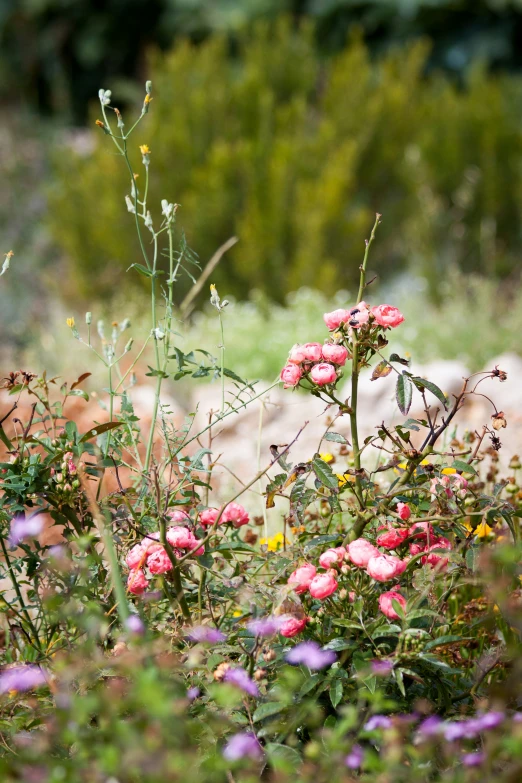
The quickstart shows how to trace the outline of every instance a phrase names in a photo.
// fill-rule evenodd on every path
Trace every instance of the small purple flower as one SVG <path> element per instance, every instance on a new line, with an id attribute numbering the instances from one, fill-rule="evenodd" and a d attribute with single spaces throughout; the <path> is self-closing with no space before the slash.
<path id="1" fill-rule="evenodd" d="M 393 669 L 393 662 L 388 660 L 383 659 L 379 660 L 378 659 L 371 662 L 371 669 L 372 673 L 376 676 L 380 676 L 384 677 L 389 675 Z"/>
<path id="2" fill-rule="evenodd" d="M 195 686 L 188 688 L 187 693 L 187 697 L 191 702 L 198 698 L 200 696 L 201 692 L 199 688 Z"/>
<path id="3" fill-rule="evenodd" d="M 473 767 L 481 765 L 485 759 L 485 753 L 477 751 L 475 752 L 464 754 L 461 758 L 463 764 L 468 767 Z"/>
<path id="4" fill-rule="evenodd" d="M 361 765 L 364 757 L 364 753 L 362 747 L 356 743 L 352 748 L 350 752 L 346 757 L 344 762 L 347 767 L 354 770 L 359 768 Z"/>
<path id="5" fill-rule="evenodd" d="M 513 715 L 513 721 L 517 723 L 522 723 L 522 712 L 515 712 Z"/>
<path id="6" fill-rule="evenodd" d="M 443 722 L 441 718 L 437 715 L 433 715 L 428 717 L 419 725 L 418 729 L 418 733 L 424 737 L 431 737 L 435 736 L 441 732 Z"/>
<path id="7" fill-rule="evenodd" d="M 11 547 L 15 547 L 26 538 L 35 538 L 42 532 L 44 525 L 44 518 L 40 513 L 26 519 L 23 514 L 18 514 L 13 517 L 11 524 L 8 542 Z"/>
<path id="8" fill-rule="evenodd" d="M 134 635 L 140 636 L 144 634 L 146 629 L 145 625 L 139 616 L 135 614 L 131 614 L 125 622 L 125 627 L 127 631 Z"/>
<path id="9" fill-rule="evenodd" d="M 40 666 L 32 665 L 19 666 L 3 671 L 0 675 L 0 694 L 4 694 L 11 691 L 18 692 L 24 692 L 40 686 L 46 684 L 47 680 L 45 672 Z"/>
<path id="10" fill-rule="evenodd" d="M 476 723 L 479 732 L 486 731 L 497 727 L 505 720 L 505 714 L 500 711 L 491 711 L 476 717 L 474 721 Z"/>
<path id="11" fill-rule="evenodd" d="M 224 677 L 224 682 L 234 685 L 253 697 L 257 697 L 260 695 L 259 690 L 256 684 L 249 676 L 245 669 L 241 667 L 235 667 L 227 670 Z"/>
<path id="12" fill-rule="evenodd" d="M 281 619 L 269 616 L 252 620 L 246 626 L 249 631 L 256 636 L 261 637 L 269 637 L 275 635 L 281 624 Z"/>
<path id="13" fill-rule="evenodd" d="M 373 731 L 377 729 L 387 729 L 391 728 L 392 724 L 391 720 L 388 716 L 380 715 L 374 715 L 368 720 L 364 726 L 365 731 Z"/>
<path id="14" fill-rule="evenodd" d="M 466 737 L 470 738 L 473 734 L 467 721 L 456 721 L 454 722 L 449 722 L 445 723 L 442 729 L 445 739 L 450 742 L 461 739 Z"/>
<path id="15" fill-rule="evenodd" d="M 305 664 L 310 670 L 319 670 L 331 666 L 337 659 L 337 655 L 331 650 L 322 649 L 319 644 L 313 641 L 306 641 L 298 644 L 289 651 L 285 657 L 288 662 L 294 665 Z"/>
<path id="16" fill-rule="evenodd" d="M 226 640 L 226 635 L 218 629 L 208 626 L 202 625 L 193 627 L 187 635 L 190 640 L 194 642 L 209 643 L 213 644 L 222 642 Z"/>
<path id="17" fill-rule="evenodd" d="M 261 746 L 254 734 L 250 732 L 241 732 L 232 736 L 228 741 L 223 751 L 223 755 L 226 760 L 233 762 L 244 758 L 248 758 L 256 760 L 260 760 L 264 754 Z"/>

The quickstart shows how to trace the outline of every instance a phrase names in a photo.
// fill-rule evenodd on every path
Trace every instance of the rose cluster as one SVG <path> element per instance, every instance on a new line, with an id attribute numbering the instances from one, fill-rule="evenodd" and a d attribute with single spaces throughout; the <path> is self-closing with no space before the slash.
<path id="1" fill-rule="evenodd" d="M 339 309 L 323 315 L 328 331 L 333 332 L 331 339 L 323 345 L 317 343 L 295 344 L 291 350 L 286 364 L 280 376 L 285 388 L 296 387 L 302 378 L 307 377 L 315 386 L 323 386 L 335 383 L 340 374 L 340 369 L 351 355 L 347 347 L 342 343 L 354 329 L 365 329 L 369 332 L 374 327 L 386 329 L 396 327 L 403 322 L 404 317 L 397 308 L 384 304 L 370 308 L 365 301 L 350 309 Z"/>

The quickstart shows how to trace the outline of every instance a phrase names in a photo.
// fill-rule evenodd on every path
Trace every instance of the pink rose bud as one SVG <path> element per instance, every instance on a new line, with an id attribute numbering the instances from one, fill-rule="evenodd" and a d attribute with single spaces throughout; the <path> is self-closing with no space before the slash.
<path id="1" fill-rule="evenodd" d="M 380 554 L 379 550 L 364 538 L 359 538 L 350 543 L 347 549 L 350 560 L 356 565 L 360 567 L 366 567 L 370 559 L 371 558 Z"/>
<path id="2" fill-rule="evenodd" d="M 322 357 L 327 361 L 340 366 L 344 366 L 348 357 L 348 351 L 344 346 L 335 344 L 326 344 L 322 346 Z"/>
<path id="3" fill-rule="evenodd" d="M 215 508 L 208 508 L 201 512 L 199 518 L 201 524 L 205 527 L 212 526 L 215 522 L 219 514 L 219 510 Z M 220 524 L 224 523 L 223 522 L 223 517 L 220 518 Z"/>
<path id="4" fill-rule="evenodd" d="M 337 548 L 331 548 L 322 553 L 319 559 L 319 563 L 322 568 L 328 569 L 332 567 L 332 566 L 336 566 L 343 562 L 344 556 L 346 551 L 344 547 Z"/>
<path id="5" fill-rule="evenodd" d="M 392 604 L 392 601 L 397 601 L 404 610 L 406 603 L 406 599 L 399 593 L 395 591 L 388 591 L 381 594 L 378 601 L 381 612 L 388 618 L 394 620 L 400 619 Z"/>
<path id="6" fill-rule="evenodd" d="M 172 569 L 172 564 L 164 548 L 155 552 L 147 558 L 147 565 L 151 573 L 155 575 L 166 573 Z"/>
<path id="7" fill-rule="evenodd" d="M 371 307 L 371 312 L 378 324 L 383 327 L 391 327 L 393 328 L 399 326 L 404 320 L 403 314 L 396 308 L 387 304 L 383 304 L 372 308 Z"/>
<path id="8" fill-rule="evenodd" d="M 249 523 L 249 515 L 243 506 L 237 503 L 233 502 L 226 506 L 223 512 L 222 518 L 225 523 L 233 523 L 234 528 L 238 528 Z"/>
<path id="9" fill-rule="evenodd" d="M 167 511 L 167 515 L 172 522 L 180 524 L 186 524 L 190 523 L 190 518 L 186 511 L 179 509 L 170 509 Z"/>
<path id="10" fill-rule="evenodd" d="M 405 541 L 409 534 L 408 528 L 390 528 L 387 532 L 382 534 L 377 538 L 376 542 L 378 546 L 388 549 L 394 549 Z"/>
<path id="11" fill-rule="evenodd" d="M 337 380 L 337 375 L 335 367 L 328 363 L 320 363 L 313 366 L 310 373 L 311 379 L 318 385 L 324 385 L 333 383 Z"/>
<path id="12" fill-rule="evenodd" d="M 309 589 L 310 595 L 314 598 L 322 600 L 334 593 L 337 589 L 338 583 L 335 577 L 329 572 L 315 576 L 310 584 Z"/>
<path id="13" fill-rule="evenodd" d="M 291 638 L 303 631 L 308 621 L 308 617 L 304 617 L 300 618 L 290 614 L 280 616 L 279 634 L 286 638 Z"/>
<path id="14" fill-rule="evenodd" d="M 397 577 L 401 575 L 407 567 L 407 563 L 395 556 L 382 554 L 370 558 L 367 567 L 367 573 L 374 579 L 380 582 L 384 582 Z"/>
<path id="15" fill-rule="evenodd" d="M 167 540 L 173 548 L 182 549 L 192 548 L 196 545 L 197 541 L 194 535 L 187 527 L 176 526 L 168 529 L 166 533 Z"/>
<path id="16" fill-rule="evenodd" d="M 290 576 L 288 580 L 288 584 L 295 592 L 299 594 L 307 591 L 313 579 L 316 575 L 316 568 L 311 564 L 304 564 L 304 565 L 296 569 Z"/>
<path id="17" fill-rule="evenodd" d="M 299 344 L 295 344 L 290 351 L 288 359 L 288 363 L 295 364 L 300 364 L 304 362 L 306 358 L 305 353 L 303 346 Z"/>
<path id="18" fill-rule="evenodd" d="M 409 536 L 417 541 L 426 542 L 429 538 L 431 543 L 431 541 L 435 540 L 435 535 L 432 527 L 429 522 L 415 522 L 409 529 Z"/>
<path id="19" fill-rule="evenodd" d="M 301 349 L 305 357 L 305 360 L 309 362 L 316 362 L 321 360 L 322 356 L 322 346 L 318 343 L 306 343 L 301 346 Z"/>
<path id="20" fill-rule="evenodd" d="M 126 563 L 129 568 L 133 570 L 141 567 L 145 560 L 147 554 L 141 543 L 133 546 L 127 555 L 126 559 Z"/>
<path id="21" fill-rule="evenodd" d="M 287 388 L 294 387 L 298 384 L 300 379 L 302 375 L 302 370 L 298 365 L 294 364 L 288 364 L 281 370 L 280 379 L 283 381 L 285 390 Z"/>
<path id="22" fill-rule="evenodd" d="M 329 331 L 334 331 L 338 329 L 343 324 L 348 324 L 350 317 L 350 311 L 346 309 L 338 309 L 329 313 L 325 313 L 323 317 L 326 325 Z"/>
<path id="23" fill-rule="evenodd" d="M 415 556 L 426 550 L 426 547 L 422 544 L 418 543 L 414 543 L 412 542 L 409 546 L 410 555 Z"/>
<path id="24" fill-rule="evenodd" d="M 407 504 L 400 502 L 397 505 L 397 512 L 400 517 L 403 521 L 407 521 L 411 515 L 411 510 Z"/>
<path id="25" fill-rule="evenodd" d="M 147 588 L 149 583 L 141 569 L 130 571 L 127 583 L 127 588 L 130 593 L 137 595 L 141 595 Z"/>

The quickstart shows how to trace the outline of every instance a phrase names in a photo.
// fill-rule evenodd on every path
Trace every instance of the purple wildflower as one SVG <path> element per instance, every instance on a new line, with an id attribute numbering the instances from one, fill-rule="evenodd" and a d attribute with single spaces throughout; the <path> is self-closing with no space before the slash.
<path id="1" fill-rule="evenodd" d="M 485 753 L 477 751 L 475 752 L 464 754 L 461 758 L 463 764 L 468 767 L 472 767 L 481 765 L 485 759 Z"/>
<path id="2" fill-rule="evenodd" d="M 515 712 L 513 715 L 513 721 L 517 723 L 522 723 L 522 712 Z"/>
<path id="3" fill-rule="evenodd" d="M 35 515 L 26 519 L 23 514 L 18 514 L 13 517 L 11 524 L 8 542 L 11 547 L 15 547 L 26 538 L 30 537 L 35 538 L 42 532 L 44 525 L 44 517 L 40 514 Z"/>
<path id="4" fill-rule="evenodd" d="M 200 696 L 201 692 L 199 688 L 195 686 L 188 688 L 187 693 L 187 697 L 191 702 L 193 701 Z"/>
<path id="5" fill-rule="evenodd" d="M 361 746 L 356 743 L 352 748 L 350 752 L 346 757 L 344 762 L 347 767 L 354 770 L 359 768 L 361 765 L 363 760 L 364 754 L 363 750 Z"/>
<path id="6" fill-rule="evenodd" d="M 127 619 L 125 623 L 125 627 L 127 631 L 134 635 L 139 636 L 145 634 L 145 625 L 139 616 L 135 614 L 131 614 Z"/>
<path id="7" fill-rule="evenodd" d="M 298 644 L 289 651 L 285 657 L 288 662 L 295 665 L 303 664 L 312 670 L 319 670 L 332 665 L 337 659 L 337 655 L 331 650 L 322 649 L 315 641 L 306 641 Z"/>
<path id="8" fill-rule="evenodd" d="M 260 695 L 259 690 L 256 684 L 249 676 L 245 669 L 241 667 L 235 667 L 227 670 L 224 677 L 224 682 L 234 685 L 253 697 L 257 697 Z"/>
<path id="9" fill-rule="evenodd" d="M 419 725 L 418 729 L 418 733 L 424 737 L 430 737 L 435 736 L 441 732 L 443 720 L 437 715 L 433 715 L 428 717 Z"/>
<path id="10" fill-rule="evenodd" d="M 233 762 L 245 758 L 250 758 L 256 760 L 262 759 L 263 752 L 260 744 L 254 734 L 250 732 L 241 732 L 232 736 L 228 741 L 223 751 L 223 755 L 226 760 Z"/>
<path id="11" fill-rule="evenodd" d="M 281 623 L 280 619 L 278 618 L 268 616 L 261 618 L 252 620 L 246 624 L 247 629 L 256 636 L 261 637 L 269 637 L 274 635 L 278 630 Z"/>
<path id="12" fill-rule="evenodd" d="M 24 665 L 5 670 L 0 675 L 0 694 L 4 694 L 11 691 L 18 692 L 24 692 L 40 686 L 46 684 L 47 680 L 44 670 L 40 666 L 32 665 Z"/>
<path id="13" fill-rule="evenodd" d="M 391 728 L 392 724 L 391 720 L 388 716 L 380 715 L 374 715 L 368 720 L 364 726 L 365 731 L 373 731 L 377 729 L 387 729 Z"/>
<path id="14" fill-rule="evenodd" d="M 202 625 L 193 627 L 188 634 L 189 639 L 194 642 L 210 643 L 215 644 L 226 640 L 226 635 L 218 629 L 208 626 Z"/>
<path id="15" fill-rule="evenodd" d="M 373 660 L 371 663 L 371 669 L 372 673 L 376 676 L 380 676 L 384 677 L 389 675 L 393 669 L 393 662 L 385 659 L 379 660 Z"/>
<path id="16" fill-rule="evenodd" d="M 476 717 L 474 721 L 477 725 L 479 732 L 495 728 L 503 722 L 505 718 L 505 714 L 500 711 L 491 711 Z"/>
<path id="17" fill-rule="evenodd" d="M 470 721 L 464 721 L 447 722 L 443 727 L 443 731 L 445 739 L 450 742 L 464 738 L 473 738 L 475 734 L 474 726 L 470 725 Z"/>

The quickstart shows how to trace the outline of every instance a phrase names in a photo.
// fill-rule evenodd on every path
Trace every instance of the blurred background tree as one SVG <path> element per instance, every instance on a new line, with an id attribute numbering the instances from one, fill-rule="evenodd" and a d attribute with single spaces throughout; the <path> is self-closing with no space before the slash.
<path id="1" fill-rule="evenodd" d="M 61 298 L 70 309 L 112 297 L 122 286 L 122 273 L 136 257 L 136 243 L 123 198 L 129 186 L 119 162 L 92 125 L 98 88 L 112 88 L 115 102 L 130 120 L 130 107 L 140 104 L 144 79 L 152 78 L 157 99 L 136 143 L 148 143 L 152 149 L 151 197 L 157 205 L 163 196 L 180 203 L 179 224 L 203 262 L 233 233 L 241 240 L 221 264 L 215 279 L 227 294 L 246 299 L 254 288 L 277 301 L 304 285 L 329 293 L 352 285 L 353 259 L 358 258 L 375 210 L 385 215 L 372 265 L 386 283 L 406 270 L 426 282 L 432 302 L 441 301 L 445 276 L 454 268 L 461 269 L 460 285 L 470 272 L 508 283 L 506 297 L 515 292 L 522 241 L 519 218 L 522 190 L 520 115 L 522 106 L 521 0 L 65 0 L 5 0 L 0 6 L 0 101 L 4 107 L 0 136 L 0 232 L 7 250 L 14 248 L 16 271 L 0 289 L 0 323 L 5 343 L 22 346 L 32 339 Z M 136 147 L 134 164 L 139 173 L 142 159 Z"/>

